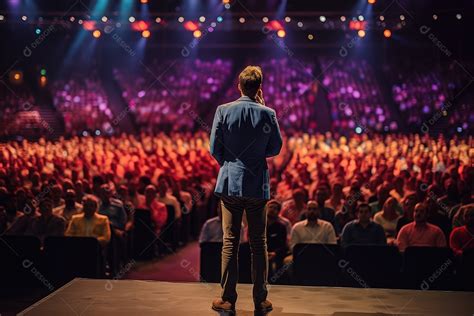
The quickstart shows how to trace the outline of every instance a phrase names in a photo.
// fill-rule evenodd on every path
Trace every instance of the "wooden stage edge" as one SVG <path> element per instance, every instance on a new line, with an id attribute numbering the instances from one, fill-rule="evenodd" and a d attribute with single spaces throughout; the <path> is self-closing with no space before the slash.
<path id="1" fill-rule="evenodd" d="M 178 315 L 220 315 L 210 309 L 211 301 L 220 294 L 220 285 L 215 283 L 178 283 L 136 280 L 115 280 L 79 279 L 73 280 L 17 315 L 43 315 L 47 316 L 66 315 L 132 315 L 136 316 L 153 315 L 173 316 Z M 268 298 L 274 303 L 274 310 L 267 315 L 278 316 L 306 316 L 310 315 L 339 316 L 379 316 L 386 315 L 421 316 L 474 316 L 474 292 L 427 291 L 417 290 L 343 288 L 337 287 L 315 287 L 270 285 Z M 251 293 L 251 284 L 238 284 L 239 298 L 236 305 L 237 315 L 254 315 Z"/>

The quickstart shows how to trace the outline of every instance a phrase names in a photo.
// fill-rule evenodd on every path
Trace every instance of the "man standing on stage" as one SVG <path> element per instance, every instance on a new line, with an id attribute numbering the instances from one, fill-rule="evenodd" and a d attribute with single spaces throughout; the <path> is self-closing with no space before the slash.
<path id="1" fill-rule="evenodd" d="M 238 279 L 238 264 L 237 260 L 242 217 L 244 209 L 247 217 L 249 238 L 252 254 L 252 268 L 253 298 L 256 311 L 265 313 L 272 310 L 272 304 L 267 299 L 267 282 L 268 260 L 266 238 L 266 223 L 265 204 L 270 198 L 269 172 L 265 158 L 278 155 L 282 145 L 282 140 L 275 111 L 265 106 L 262 90 L 262 72 L 259 66 L 248 66 L 240 73 L 238 88 L 241 93 L 241 97 L 233 102 L 219 106 L 216 111 L 210 137 L 210 152 L 220 165 L 220 169 L 216 184 L 215 192 L 221 199 L 223 232 L 222 265 L 221 285 L 223 289 L 221 297 L 213 301 L 212 308 L 217 311 L 235 312 L 235 305 L 237 298 L 236 286 Z"/>

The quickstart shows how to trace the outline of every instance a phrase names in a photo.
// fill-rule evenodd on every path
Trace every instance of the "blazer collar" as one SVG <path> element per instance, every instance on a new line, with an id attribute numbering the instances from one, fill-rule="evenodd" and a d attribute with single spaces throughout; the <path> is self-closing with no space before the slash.
<path id="1" fill-rule="evenodd" d="M 245 96 L 241 96 L 238 100 L 239 101 L 245 101 L 256 102 L 256 101 L 247 96 L 243 95 Z"/>

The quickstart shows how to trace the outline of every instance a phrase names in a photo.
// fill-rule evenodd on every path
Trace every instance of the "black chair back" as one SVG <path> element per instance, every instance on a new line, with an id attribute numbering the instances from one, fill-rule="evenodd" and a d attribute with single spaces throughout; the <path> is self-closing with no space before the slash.
<path id="1" fill-rule="evenodd" d="M 44 244 L 43 267 L 52 281 L 58 286 L 64 284 L 77 277 L 90 278 L 100 278 L 102 275 L 102 250 L 97 239 L 92 237 L 46 237 Z"/>
<path id="2" fill-rule="evenodd" d="M 391 288 L 395 288 L 399 286 L 401 263 L 401 256 L 397 247 L 376 245 L 353 245 L 344 249 L 344 256 L 345 263 L 342 272 L 343 281 L 344 285 L 354 287 L 368 287 Z"/>
<path id="3" fill-rule="evenodd" d="M 448 290 L 452 289 L 455 272 L 456 263 L 451 248 L 429 247 L 409 247 L 405 250 L 404 257 L 403 274 L 406 287 L 414 289 L 430 290 Z"/>
<path id="4" fill-rule="evenodd" d="M 159 243 L 159 241 L 155 241 L 156 237 L 154 233 L 155 229 L 154 225 L 151 218 L 151 214 L 149 210 L 145 209 L 136 209 L 134 216 L 134 227 L 132 232 L 133 238 L 132 244 L 133 258 L 137 260 L 149 260 L 153 258 L 155 253 L 155 247 L 154 243 Z"/>
<path id="5" fill-rule="evenodd" d="M 296 285 L 310 285 L 337 286 L 340 278 L 341 268 L 340 248 L 338 245 L 320 244 L 296 244 L 293 249 L 293 271 Z"/>
<path id="6" fill-rule="evenodd" d="M 40 252 L 41 244 L 39 239 L 33 236 L 12 236 L 2 235 L 0 239 L 0 289 L 16 289 L 40 287 L 43 282 L 45 286 L 48 286 L 47 281 L 42 278 L 43 272 L 40 267 Z"/>

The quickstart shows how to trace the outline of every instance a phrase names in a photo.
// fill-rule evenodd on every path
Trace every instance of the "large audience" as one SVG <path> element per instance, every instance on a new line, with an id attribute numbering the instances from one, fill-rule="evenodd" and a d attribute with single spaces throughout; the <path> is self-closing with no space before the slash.
<path id="1" fill-rule="evenodd" d="M 36 132 L 44 132 L 46 128 L 42 123 L 42 119 L 33 95 L 26 84 L 21 84 L 15 85 L 4 83 L 0 83 L 0 137 L 24 133 L 25 131 L 32 130 Z"/>
<path id="2" fill-rule="evenodd" d="M 430 120 L 438 121 L 438 117 L 442 117 L 455 131 L 464 130 L 471 130 L 474 122 L 474 117 L 472 113 L 472 92 L 470 92 L 469 86 L 472 79 L 468 69 L 468 64 L 464 65 L 456 61 L 450 63 L 422 64 L 407 61 L 398 63 L 397 67 L 386 65 L 386 71 L 387 77 L 393 81 L 392 92 L 393 99 L 407 124 L 421 126 L 423 123 L 431 125 Z"/>
<path id="3" fill-rule="evenodd" d="M 123 91 L 122 95 L 128 104 L 130 111 L 135 114 L 136 120 L 143 130 L 155 131 L 160 130 L 168 130 L 175 131 L 190 130 L 199 124 L 203 110 L 200 106 L 207 108 L 211 107 L 211 102 L 222 89 L 232 69 L 232 63 L 228 60 L 218 59 L 211 61 L 206 61 L 198 59 L 177 62 L 172 60 L 160 63 L 156 60 L 138 73 L 131 73 L 116 69 L 114 71 L 115 76 L 121 86 Z"/>
<path id="4" fill-rule="evenodd" d="M 269 229 L 280 233 L 269 237 L 271 258 L 281 264 L 290 257 L 292 247 L 298 243 L 386 244 L 400 247 L 401 251 L 411 245 L 442 246 L 450 245 L 457 254 L 474 247 L 472 226 L 474 169 L 470 163 L 472 139 L 447 139 L 415 135 L 355 135 L 349 138 L 327 134 L 296 134 L 287 138 L 281 154 L 268 163 L 272 170 L 271 189 L 272 200 L 268 203 Z M 29 142 L 5 142 L 0 149 L 0 234 L 34 235 L 42 240 L 49 235 L 94 236 L 106 247 L 111 235 L 117 240 L 125 240 L 134 226 L 134 210 L 148 209 L 155 233 L 174 250 L 190 237 L 189 217 L 199 218 L 201 223 L 215 211 L 212 194 L 218 166 L 208 153 L 208 134 L 173 133 L 169 135 L 157 134 L 124 135 L 113 137 L 74 137 L 68 140 Z M 205 224 L 199 241 L 219 241 L 218 217 Z"/>
<path id="5" fill-rule="evenodd" d="M 314 64 L 309 62 L 304 62 L 288 58 L 273 58 L 263 61 L 250 60 L 246 64 L 253 64 L 261 66 L 264 77 L 263 91 L 266 104 L 275 109 L 279 120 L 279 124 L 287 130 L 316 130 L 316 108 L 315 104 L 317 89 L 317 81 L 313 74 Z M 240 97 L 237 87 L 237 81 L 235 80 L 222 95 L 219 103 L 226 103 L 231 102 Z"/>
<path id="6" fill-rule="evenodd" d="M 330 104 L 332 122 L 334 130 L 352 130 L 357 127 L 364 131 L 397 131 L 399 126 L 395 120 L 387 103 L 386 103 L 376 76 L 370 64 L 365 60 L 337 58 L 331 59 L 322 57 L 320 59 L 323 77 L 322 82 L 328 92 L 327 98 Z"/>
<path id="7" fill-rule="evenodd" d="M 106 131 L 112 129 L 113 114 L 109 105 L 107 95 L 96 72 L 92 71 L 91 73 L 83 74 L 75 72 L 68 77 L 55 79 L 51 87 L 54 106 L 63 114 L 66 134 L 77 135 L 81 133 L 85 130 L 101 130 Z"/>

